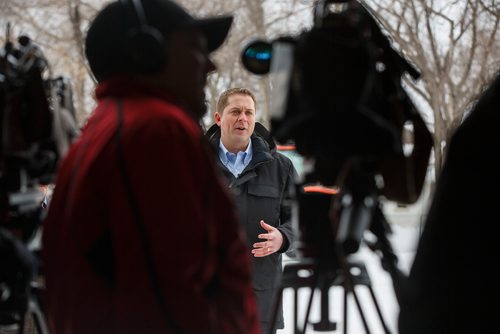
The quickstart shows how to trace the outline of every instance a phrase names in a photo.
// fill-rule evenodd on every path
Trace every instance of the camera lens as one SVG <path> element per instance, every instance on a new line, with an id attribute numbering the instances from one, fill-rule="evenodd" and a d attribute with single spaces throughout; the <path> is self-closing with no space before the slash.
<path id="1" fill-rule="evenodd" d="M 250 72 L 259 75 L 263 75 L 269 73 L 271 60 L 272 56 L 272 46 L 270 43 L 263 41 L 254 41 L 247 45 L 243 50 L 241 58 L 243 66 Z"/>

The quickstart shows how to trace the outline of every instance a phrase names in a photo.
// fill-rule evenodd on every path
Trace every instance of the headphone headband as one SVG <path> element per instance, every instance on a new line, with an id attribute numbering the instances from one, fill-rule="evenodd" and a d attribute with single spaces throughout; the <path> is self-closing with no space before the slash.
<path id="1" fill-rule="evenodd" d="M 144 9 L 142 5 L 141 0 L 124 0 L 130 2 L 131 2 L 135 13 L 138 19 L 139 24 L 142 26 L 148 26 L 146 15 Z"/>
<path id="2" fill-rule="evenodd" d="M 138 26 L 133 27 L 129 30 L 128 35 L 129 42 L 127 43 L 128 55 L 135 69 L 140 73 L 149 74 L 159 71 L 165 63 L 165 53 L 166 45 L 163 36 L 158 29 L 148 24 L 145 9 L 140 0 L 119 0 L 127 11 L 133 11 L 136 19 L 132 21 L 138 21 Z"/>

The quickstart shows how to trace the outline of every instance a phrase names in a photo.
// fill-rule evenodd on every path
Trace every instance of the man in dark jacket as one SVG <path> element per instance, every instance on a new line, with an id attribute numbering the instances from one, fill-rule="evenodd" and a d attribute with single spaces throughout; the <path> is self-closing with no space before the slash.
<path id="1" fill-rule="evenodd" d="M 253 285 L 260 311 L 262 332 L 267 334 L 272 324 L 270 323 L 274 304 L 274 296 L 278 287 L 282 270 L 282 253 L 288 251 L 293 243 L 294 237 L 290 219 L 291 214 L 289 206 L 283 205 L 292 190 L 295 173 L 291 160 L 276 151 L 276 146 L 269 133 L 263 126 L 255 122 L 255 98 L 252 92 L 243 88 L 234 88 L 226 91 L 220 96 L 215 114 L 216 123 L 207 133 L 212 144 L 217 150 L 219 157 L 218 161 L 228 183 L 228 187 L 233 190 L 239 210 L 240 218 L 247 235 L 247 245 L 253 255 Z M 280 300 L 276 328 L 284 328 L 282 305 Z"/>

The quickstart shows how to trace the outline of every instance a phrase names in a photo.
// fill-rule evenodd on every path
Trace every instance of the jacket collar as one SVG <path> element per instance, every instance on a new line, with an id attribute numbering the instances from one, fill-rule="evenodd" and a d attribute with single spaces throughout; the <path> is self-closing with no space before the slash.
<path id="1" fill-rule="evenodd" d="M 245 169 L 242 173 L 242 175 L 260 165 L 274 160 L 273 154 L 276 150 L 276 146 L 269 132 L 264 126 L 259 123 L 256 123 L 255 130 L 251 137 L 253 153 L 253 158 L 249 165 Z M 221 134 L 220 128 L 216 123 L 207 130 L 206 135 L 214 149 L 218 151 L 219 142 Z M 219 158 L 217 159 L 220 165 L 222 165 Z"/>

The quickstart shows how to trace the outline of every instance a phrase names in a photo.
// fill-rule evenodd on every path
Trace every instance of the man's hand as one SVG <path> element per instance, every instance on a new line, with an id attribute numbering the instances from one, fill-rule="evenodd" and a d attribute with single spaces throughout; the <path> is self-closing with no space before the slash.
<path id="1" fill-rule="evenodd" d="M 254 248 L 251 253 L 256 257 L 262 257 L 267 256 L 279 250 L 283 243 L 283 237 L 280 231 L 276 228 L 272 226 L 267 224 L 261 219 L 260 224 L 267 233 L 259 234 L 257 238 L 267 240 L 265 241 L 252 244 Z"/>

